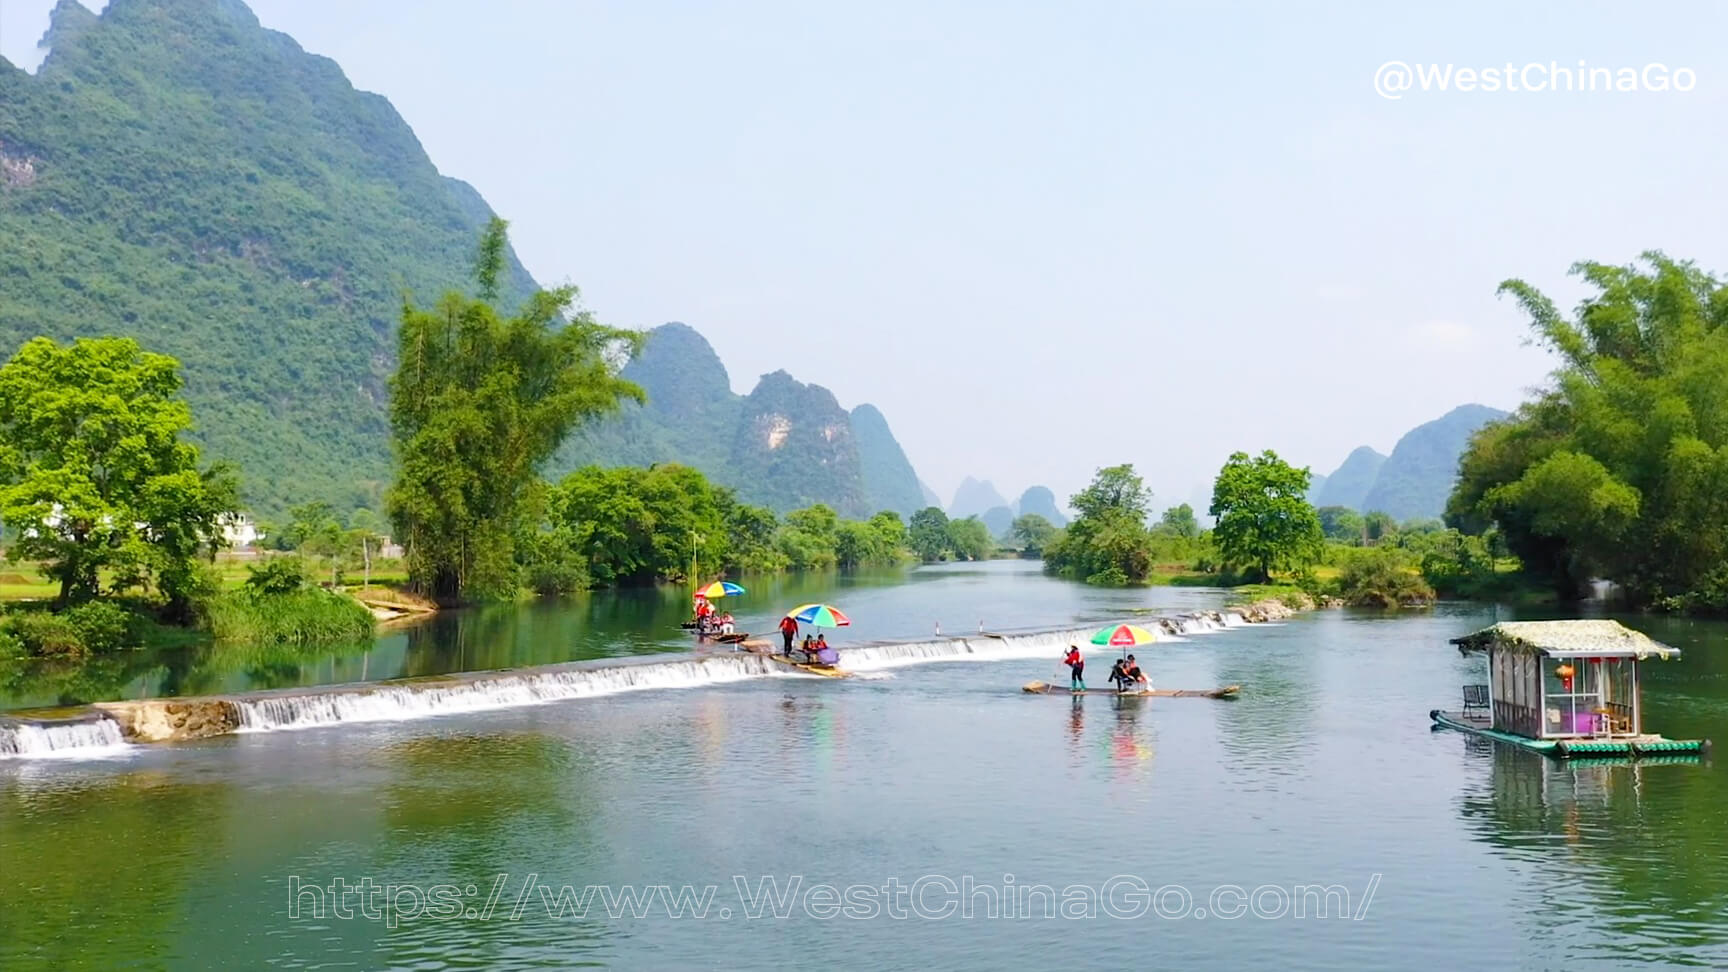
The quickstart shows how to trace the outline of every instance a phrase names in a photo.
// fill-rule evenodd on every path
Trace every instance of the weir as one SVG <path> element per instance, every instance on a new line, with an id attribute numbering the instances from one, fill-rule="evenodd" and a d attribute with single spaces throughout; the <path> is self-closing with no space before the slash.
<path id="1" fill-rule="evenodd" d="M 513 670 L 461 673 L 377 682 L 298 688 L 221 696 L 168 698 L 97 703 L 53 719 L 31 720 L 26 712 L 0 721 L 0 758 L 113 757 L 134 751 L 134 744 L 203 738 L 230 733 L 292 730 L 354 722 L 393 721 L 531 705 L 646 690 L 691 688 L 768 677 L 803 677 L 751 652 L 730 652 L 707 655 L 578 662 Z M 1104 652 L 1087 643 L 1095 626 L 1019 632 L 984 633 L 923 641 L 870 644 L 840 648 L 841 667 L 860 673 L 937 662 L 1014 660 L 1058 656 L 1069 643 Z M 1194 612 L 1148 619 L 1148 626 L 1173 638 L 1224 630 L 1265 618 L 1240 609 Z"/>

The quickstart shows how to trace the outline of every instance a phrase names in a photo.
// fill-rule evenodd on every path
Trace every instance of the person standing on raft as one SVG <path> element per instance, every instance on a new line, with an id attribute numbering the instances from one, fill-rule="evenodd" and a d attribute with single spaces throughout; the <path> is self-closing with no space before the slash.
<path id="1" fill-rule="evenodd" d="M 783 654 L 789 657 L 792 653 L 794 640 L 798 632 L 797 622 L 791 616 L 785 616 L 778 626 L 783 640 Z"/>
<path id="2" fill-rule="evenodd" d="M 1084 662 L 1081 654 L 1077 646 L 1071 645 L 1068 652 L 1064 657 L 1062 662 L 1070 668 L 1071 676 L 1071 691 L 1085 691 L 1083 676 Z"/>

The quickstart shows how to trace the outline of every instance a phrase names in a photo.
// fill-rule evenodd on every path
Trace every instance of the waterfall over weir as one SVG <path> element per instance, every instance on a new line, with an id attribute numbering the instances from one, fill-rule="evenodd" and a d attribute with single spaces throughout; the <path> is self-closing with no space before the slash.
<path id="1" fill-rule="evenodd" d="M 187 697 L 105 703 L 91 707 L 89 719 L 34 722 L 19 719 L 0 722 L 0 757 L 100 757 L 120 755 L 137 749 L 128 737 L 144 741 L 197 738 L 233 731 L 256 732 L 309 728 L 349 722 L 392 721 L 529 705 L 646 690 L 688 688 L 769 677 L 804 677 L 763 656 L 744 651 L 707 655 L 572 663 L 517 670 L 463 673 L 431 677 L 196 698 Z M 1090 653 L 1115 651 L 1090 644 L 1095 625 L 1079 628 L 1009 633 L 988 633 L 910 642 L 871 644 L 840 648 L 840 668 L 863 673 L 927 663 L 1058 658 L 1070 643 Z M 1139 622 L 1163 641 L 1180 641 L 1191 635 L 1222 631 L 1248 623 L 1239 613 L 1226 610 L 1148 617 Z M 185 713 L 196 712 L 195 726 L 182 734 L 160 734 L 162 725 L 188 726 Z"/>
<path id="2" fill-rule="evenodd" d="M 296 729 L 346 722 L 401 720 L 436 715 L 487 710 L 643 690 L 685 688 L 744 680 L 782 674 L 765 658 L 743 652 L 675 661 L 620 664 L 604 667 L 560 667 L 537 671 L 483 673 L 408 683 L 368 685 L 322 691 L 313 690 L 234 698 L 242 731 Z"/>
<path id="3" fill-rule="evenodd" d="M 86 721 L 62 723 L 0 725 L 0 758 L 13 757 L 44 758 L 52 757 L 71 758 L 88 758 L 124 754 L 130 747 L 125 741 L 119 724 L 112 719 L 103 717 Z"/>

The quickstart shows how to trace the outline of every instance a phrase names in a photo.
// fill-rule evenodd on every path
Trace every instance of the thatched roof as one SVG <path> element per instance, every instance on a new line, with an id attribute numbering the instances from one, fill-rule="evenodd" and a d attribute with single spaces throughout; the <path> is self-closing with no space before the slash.
<path id="1" fill-rule="evenodd" d="M 1561 620 L 1554 621 L 1503 622 L 1451 641 L 1465 651 L 1484 650 L 1492 646 L 1505 650 L 1533 652 L 1556 657 L 1622 657 L 1671 659 L 1680 656 L 1680 650 L 1658 642 L 1613 620 Z"/>

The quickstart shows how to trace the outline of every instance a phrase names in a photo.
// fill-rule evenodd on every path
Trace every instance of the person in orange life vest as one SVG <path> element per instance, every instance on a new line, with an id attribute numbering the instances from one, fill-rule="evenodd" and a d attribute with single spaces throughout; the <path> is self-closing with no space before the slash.
<path id="1" fill-rule="evenodd" d="M 791 616 L 785 616 L 779 624 L 779 629 L 783 639 L 783 654 L 789 657 L 792 652 L 794 640 L 798 632 L 797 622 Z"/>

